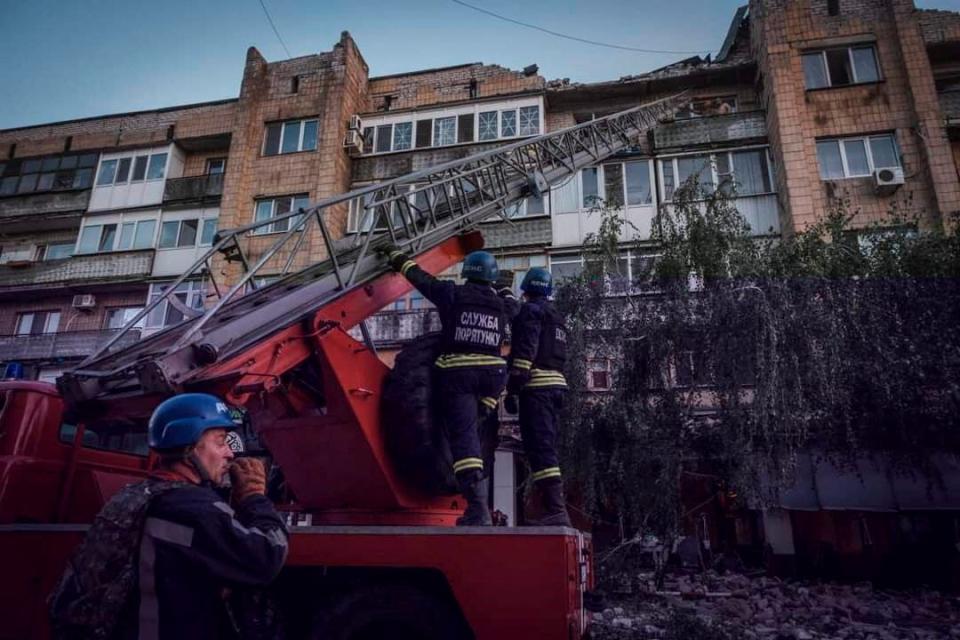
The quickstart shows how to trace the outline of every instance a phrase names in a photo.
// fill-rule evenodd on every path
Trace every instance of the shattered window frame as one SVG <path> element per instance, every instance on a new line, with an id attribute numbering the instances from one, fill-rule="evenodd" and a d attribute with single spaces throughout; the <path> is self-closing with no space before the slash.
<path id="1" fill-rule="evenodd" d="M 866 42 L 837 47 L 831 47 L 802 53 L 802 61 L 805 89 L 812 90 L 843 87 L 881 82 L 884 78 L 882 72 L 876 44 L 872 42 Z M 836 67 L 837 63 L 845 64 L 844 72 L 849 75 L 848 81 L 844 82 L 839 78 L 835 78 L 835 72 L 831 70 L 831 66 Z M 844 53 L 844 59 L 839 59 L 835 56 L 840 53 Z M 863 56 L 869 51 L 869 57 Z"/>

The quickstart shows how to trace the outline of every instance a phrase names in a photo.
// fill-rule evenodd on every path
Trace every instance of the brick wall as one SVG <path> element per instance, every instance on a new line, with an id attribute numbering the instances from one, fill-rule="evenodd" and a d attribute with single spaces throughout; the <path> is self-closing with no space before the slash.
<path id="1" fill-rule="evenodd" d="M 473 99 L 470 93 L 471 81 L 476 83 L 476 98 L 481 98 L 544 90 L 545 80 L 537 74 L 526 76 L 521 72 L 494 65 L 475 63 L 453 67 L 370 79 L 369 88 L 369 98 L 364 107 L 365 112 L 382 111 L 385 96 L 392 96 L 390 110 L 414 108 Z"/>
<path id="2" fill-rule="evenodd" d="M 922 225 L 938 224 L 941 213 L 956 209 L 956 186 L 944 175 L 945 133 L 930 115 L 936 99 L 929 63 L 910 0 L 843 0 L 839 16 L 828 16 L 825 0 L 752 0 L 751 9 L 753 48 L 761 69 L 768 126 L 784 220 L 781 226 L 786 231 L 805 228 L 822 218 L 836 197 L 849 200 L 852 211 L 858 212 L 853 224 L 860 225 L 884 218 L 891 209 L 909 201 L 915 213 L 922 215 Z M 907 183 L 896 199 L 875 197 L 870 179 L 841 180 L 831 184 L 820 181 L 816 152 L 816 138 L 834 137 L 894 131 L 903 157 Z M 805 91 L 801 52 L 840 37 L 874 37 L 884 81 L 878 84 Z"/>
<path id="3" fill-rule="evenodd" d="M 253 47 L 248 53 L 228 162 L 220 223 L 221 228 L 241 226 L 253 222 L 255 201 L 260 198 L 306 193 L 312 202 L 346 191 L 350 182 L 350 159 L 341 146 L 350 115 L 358 112 L 366 94 L 367 67 L 349 34 L 344 32 L 331 52 L 269 64 Z M 318 146 L 316 151 L 267 156 L 261 154 L 266 122 L 319 116 Z M 326 213 L 325 217 L 335 235 L 341 235 L 345 227 L 347 208 L 345 204 Z M 276 235 L 248 239 L 247 248 L 251 256 L 258 256 L 280 238 Z M 306 244 L 314 261 L 324 255 L 321 234 L 311 224 Z M 220 264 L 219 268 L 231 280 L 240 273 L 235 267 Z M 300 78 L 298 92 L 291 92 L 291 78 L 296 75 Z M 285 256 L 281 256 L 266 272 L 278 268 Z M 307 255 L 293 266 L 305 266 Z"/>
<path id="4" fill-rule="evenodd" d="M 229 149 L 224 149 L 186 154 L 185 158 L 183 174 L 184 177 L 197 176 L 204 175 L 207 170 L 207 160 L 213 158 L 226 158 L 229 153 Z"/>
<path id="5" fill-rule="evenodd" d="M 82 311 L 72 308 L 73 292 L 58 291 L 47 296 L 33 296 L 29 299 L 15 301 L 11 300 L 0 302 L 0 335 L 10 335 L 15 333 L 18 314 L 40 311 L 57 311 L 61 313 L 59 331 L 91 331 L 105 328 L 108 310 L 115 307 L 132 306 L 144 306 L 148 290 L 146 284 L 135 288 L 122 288 L 104 289 L 83 292 L 95 294 L 97 306 L 91 311 Z"/>

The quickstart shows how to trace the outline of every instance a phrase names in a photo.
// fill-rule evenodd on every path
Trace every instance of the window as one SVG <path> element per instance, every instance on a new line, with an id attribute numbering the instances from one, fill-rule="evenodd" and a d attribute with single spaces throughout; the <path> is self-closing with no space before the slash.
<path id="1" fill-rule="evenodd" d="M 874 45 L 861 45 L 804 53 L 802 59 L 806 89 L 813 89 L 876 82 L 881 79 Z"/>
<path id="2" fill-rule="evenodd" d="M 142 311 L 144 307 L 140 306 L 133 306 L 129 307 L 116 307 L 107 309 L 107 313 L 105 321 L 105 329 L 120 329 L 124 327 L 136 317 L 136 315 Z M 146 319 L 142 317 L 136 326 L 143 327 Z"/>
<path id="3" fill-rule="evenodd" d="M 535 135 L 539 134 L 539 105 L 519 108 L 519 135 L 524 136 Z"/>
<path id="4" fill-rule="evenodd" d="M 599 200 L 598 171 L 597 167 L 589 167 L 582 170 L 581 174 L 582 186 L 582 206 L 585 208 L 591 208 L 597 205 Z"/>
<path id="5" fill-rule="evenodd" d="M 218 218 L 207 218 L 202 221 L 202 227 L 199 246 L 207 246 L 212 244 L 214 236 L 215 236 L 218 224 Z"/>
<path id="6" fill-rule="evenodd" d="M 54 260 L 68 258 L 73 254 L 75 243 L 71 242 L 65 243 L 54 243 L 43 245 L 38 245 L 35 260 L 40 261 Z"/>
<path id="7" fill-rule="evenodd" d="M 660 167 L 664 199 L 671 202 L 676 188 L 692 176 L 696 176 L 702 189 L 709 194 L 717 188 L 732 196 L 752 196 L 771 193 L 774 191 L 767 148 L 759 148 L 721 152 L 710 155 L 683 156 L 675 158 L 660 160 Z"/>
<path id="8" fill-rule="evenodd" d="M 624 196 L 623 167 L 621 163 L 616 163 L 612 164 L 603 164 L 605 203 L 608 207 L 616 208 L 622 208 L 624 204 Z"/>
<path id="9" fill-rule="evenodd" d="M 386 152 L 391 150 L 392 134 L 393 125 L 384 125 L 376 127 L 376 139 L 375 152 Z"/>
<path id="10" fill-rule="evenodd" d="M 501 111 L 501 137 L 513 137 L 517 135 L 516 111 Z"/>
<path id="11" fill-rule="evenodd" d="M 204 284 L 200 281 L 189 281 L 179 284 L 170 299 L 165 299 L 147 314 L 146 326 L 152 328 L 166 327 L 183 321 L 186 317 L 185 312 L 195 312 L 199 314 L 203 309 L 205 290 Z M 151 283 L 148 299 L 148 305 L 165 294 L 172 284 L 173 283 Z"/>
<path id="12" fill-rule="evenodd" d="M 60 311 L 35 311 L 33 312 L 18 314 L 17 318 L 16 335 L 34 335 L 54 333 L 59 329 Z"/>
<path id="13" fill-rule="evenodd" d="M 892 168 L 901 166 L 896 142 L 892 134 L 852 138 L 817 140 L 817 154 L 821 178 L 827 180 L 869 176 L 874 171 L 881 168 Z"/>
<path id="14" fill-rule="evenodd" d="M 498 136 L 498 119 L 499 113 L 496 111 L 490 111 L 486 112 L 481 112 L 478 117 L 478 137 L 480 141 L 496 140 Z"/>
<path id="15" fill-rule="evenodd" d="M 160 249 L 189 247 L 196 246 L 199 221 L 198 219 L 186 219 L 175 221 L 164 221 L 161 226 L 159 245 Z"/>
<path id="16" fill-rule="evenodd" d="M 132 221 L 121 218 L 122 223 L 99 224 L 85 225 L 81 230 L 76 253 L 80 254 L 113 251 L 123 251 L 133 249 L 143 249 L 152 247 L 156 223 L 154 219 Z"/>
<path id="17" fill-rule="evenodd" d="M 412 145 L 412 131 L 413 123 L 408 122 L 394 124 L 393 137 L 393 150 L 395 151 L 411 149 Z"/>
<path id="18" fill-rule="evenodd" d="M 271 123 L 266 126 L 265 140 L 263 154 L 267 156 L 313 150 L 317 149 L 318 125 L 318 119 L 311 119 L 307 120 L 296 120 L 278 123 Z"/>
<path id="19" fill-rule="evenodd" d="M 737 112 L 738 107 L 737 99 L 735 95 L 704 97 L 695 98 L 677 113 L 676 118 L 681 119 L 696 118 L 719 115 Z"/>
<path id="20" fill-rule="evenodd" d="M 545 215 L 548 211 L 548 197 L 537 197 L 531 196 L 513 204 L 509 207 L 503 210 L 504 216 L 509 219 L 525 218 L 531 216 Z M 488 222 L 496 222 L 501 218 L 493 218 Z"/>
<path id="21" fill-rule="evenodd" d="M 99 173 L 97 177 L 96 186 L 106 186 L 124 184 L 128 182 L 137 182 L 145 179 L 149 180 L 162 179 L 165 173 L 166 163 L 168 154 L 164 152 L 148 155 L 107 160 L 101 161 Z"/>
<path id="22" fill-rule="evenodd" d="M 587 363 L 587 389 L 595 391 L 605 391 L 611 389 L 612 385 L 610 366 L 610 361 L 607 359 L 589 359 Z"/>
<path id="23" fill-rule="evenodd" d="M 566 280 L 574 279 L 580 276 L 583 271 L 583 263 L 582 258 L 578 255 L 572 256 L 556 256 L 551 259 L 550 268 L 554 281 L 560 284 Z"/>
<path id="24" fill-rule="evenodd" d="M 446 117 L 434 119 L 433 146 L 440 146 L 454 144 L 456 143 L 456 117 Z"/>
<path id="25" fill-rule="evenodd" d="M 114 451 L 143 456 L 147 456 L 149 452 L 147 433 L 147 425 L 144 421 L 122 420 L 85 424 L 81 446 L 87 448 Z M 75 425 L 68 423 L 63 423 L 60 430 L 59 437 L 61 442 L 73 444 L 77 429 Z"/>
<path id="26" fill-rule="evenodd" d="M 0 196 L 39 192 L 78 189 L 85 189 L 92 186 L 94 170 L 97 162 L 97 154 L 84 154 L 80 155 L 61 155 L 8 161 L 0 163 Z"/>
<path id="27" fill-rule="evenodd" d="M 282 216 L 291 212 L 309 206 L 309 197 L 305 194 L 292 196 L 286 196 L 256 201 L 254 222 L 258 222 Z M 262 226 L 252 231 L 254 235 L 283 232 L 300 222 L 303 216 L 293 216 L 269 225 Z"/>
<path id="28" fill-rule="evenodd" d="M 650 164 L 646 161 L 641 162 L 628 162 L 624 163 L 625 167 L 626 185 L 626 201 L 628 205 L 648 205 L 653 203 L 653 197 L 650 180 Z"/>
<path id="29" fill-rule="evenodd" d="M 227 158 L 211 158 L 207 160 L 206 173 L 209 175 L 224 174 Z"/>

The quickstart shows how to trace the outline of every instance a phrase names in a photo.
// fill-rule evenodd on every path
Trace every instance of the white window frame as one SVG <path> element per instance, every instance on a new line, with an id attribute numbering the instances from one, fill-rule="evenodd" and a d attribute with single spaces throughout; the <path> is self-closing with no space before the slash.
<path id="1" fill-rule="evenodd" d="M 261 148 L 261 157 L 273 157 L 277 156 L 303 152 L 311 152 L 319 150 L 320 144 L 320 138 L 319 117 L 311 117 L 289 120 L 267 122 L 264 127 L 263 142 Z M 283 143 L 286 127 L 297 123 L 300 127 L 299 132 L 297 149 L 293 151 L 283 151 Z M 278 144 L 277 153 L 267 154 L 267 147 L 268 133 L 270 126 L 277 125 L 281 125 L 280 135 Z M 304 149 L 303 146 L 305 129 L 305 125 L 310 122 L 317 122 L 317 131 L 315 145 L 313 149 Z"/>
<path id="2" fill-rule="evenodd" d="M 117 330 L 121 329 L 140 312 L 144 309 L 143 305 L 129 305 L 125 306 L 120 306 L 108 307 L 104 316 L 104 330 Z M 122 323 L 119 327 L 110 327 L 111 314 L 121 311 L 124 315 Z M 146 320 L 146 315 L 133 326 L 140 328 L 144 328 Z"/>
<path id="3" fill-rule="evenodd" d="M 159 232 L 156 245 L 158 251 L 165 251 L 192 248 L 200 245 L 202 230 L 205 219 L 199 216 L 172 220 L 161 220 Z M 184 222 L 193 221 L 197 223 L 195 238 L 193 243 L 181 245 L 179 243 L 180 235 Z M 176 240 L 178 244 L 171 247 L 161 247 L 160 245 L 163 235 L 163 226 L 169 224 L 177 224 Z"/>
<path id="4" fill-rule="evenodd" d="M 606 204 L 608 199 L 606 184 L 606 166 L 619 164 L 621 168 L 621 178 L 623 209 L 634 208 L 654 207 L 657 205 L 658 195 L 656 191 L 656 184 L 657 176 L 655 170 L 654 159 L 649 157 L 639 157 L 635 158 L 618 158 L 585 168 L 579 171 L 577 175 L 578 185 L 578 205 L 580 211 L 588 211 L 593 208 Z M 640 204 L 629 204 L 627 197 L 626 164 L 640 164 L 645 163 L 647 167 L 648 177 L 651 193 L 651 202 Z M 597 173 L 597 202 L 593 205 L 589 205 L 584 202 L 584 173 L 586 169 L 595 169 Z"/>
<path id="5" fill-rule="evenodd" d="M 202 280 L 186 280 L 179 285 L 186 288 L 182 291 L 187 294 L 186 306 L 197 311 L 202 311 L 203 303 L 207 293 L 206 283 Z M 166 318 L 170 304 L 168 300 L 165 299 L 146 315 L 144 326 L 149 329 L 160 329 L 171 325 L 166 325 Z M 161 288 L 173 284 L 173 280 L 150 283 L 147 300 L 147 307 L 151 304 L 155 298 L 163 296 L 167 290 Z M 159 324 L 153 323 L 152 315 L 162 313 L 163 322 Z M 200 303 L 199 307 L 193 306 L 199 298 Z"/>
<path id="6" fill-rule="evenodd" d="M 35 311 L 18 313 L 16 319 L 16 324 L 15 335 L 41 335 L 57 333 L 59 328 L 59 324 L 61 317 L 61 312 L 58 310 L 37 310 Z M 44 314 L 43 317 L 44 326 L 42 331 L 38 333 L 32 333 L 33 323 L 37 318 L 37 314 Z"/>
<path id="7" fill-rule="evenodd" d="M 141 217 L 137 214 L 123 214 L 89 218 L 85 220 L 79 231 L 75 245 L 73 256 L 88 255 L 121 251 L 138 251 L 155 248 L 157 244 L 161 225 L 159 212 L 151 212 L 151 217 Z M 81 242 L 85 230 L 91 227 L 116 224 L 117 230 L 112 247 L 101 251 L 99 245 L 102 238 L 102 230 L 97 244 L 99 250 L 91 252 L 81 252 Z M 140 224 L 144 224 L 154 222 L 154 230 L 149 245 L 142 247 L 135 247 L 137 234 Z M 130 223 L 134 224 L 131 246 L 127 248 L 120 248 L 123 226 Z"/>
<path id="8" fill-rule="evenodd" d="M 254 202 L 253 217 L 252 222 L 258 222 L 256 217 L 259 204 L 267 201 L 271 201 L 271 214 L 268 219 L 274 219 L 277 215 L 276 211 L 278 201 L 285 199 L 290 199 L 291 208 L 288 213 L 293 213 L 295 204 L 298 198 L 303 198 L 309 200 L 309 194 L 305 193 L 276 196 L 256 199 Z M 269 225 L 264 225 L 249 232 L 253 236 L 261 236 L 287 232 L 291 226 L 300 223 L 298 219 L 292 217 L 288 219 L 286 229 L 276 229 L 273 224 Z"/>
<path id="9" fill-rule="evenodd" d="M 657 158 L 657 176 L 659 192 L 663 202 L 668 203 L 673 202 L 673 192 L 683 183 L 679 178 L 679 159 L 690 157 L 705 156 L 709 158 L 712 183 L 715 189 L 721 185 L 716 157 L 721 154 L 726 154 L 728 163 L 734 183 L 736 183 L 736 168 L 733 161 L 733 154 L 741 152 L 765 150 L 768 179 L 772 191 L 740 195 L 735 193 L 734 198 L 748 198 L 776 194 L 776 186 L 769 145 L 755 145 L 710 152 L 692 152 L 661 157 Z M 673 191 L 668 195 L 664 179 L 663 164 L 670 161 L 674 180 Z"/>
<path id="10" fill-rule="evenodd" d="M 900 147 L 894 132 L 859 136 L 848 136 L 816 139 L 816 144 L 827 142 L 837 142 L 844 174 L 842 177 L 824 177 L 820 165 L 819 153 L 817 154 L 818 170 L 821 181 L 841 180 L 870 177 L 877 169 L 892 168 L 902 168 L 902 157 Z M 898 164 L 892 167 L 876 167 L 873 158 L 871 140 L 875 138 L 890 138 L 893 142 L 894 150 Z M 851 174 L 849 167 L 845 148 L 848 141 L 861 141 L 864 145 L 868 166 L 868 172 L 864 174 Z"/>
<path id="11" fill-rule="evenodd" d="M 801 53 L 801 68 L 803 68 L 802 62 L 804 57 L 818 55 L 820 59 L 827 85 L 820 87 L 807 87 L 805 72 L 804 73 L 805 90 L 814 90 L 845 87 L 863 84 L 871 84 L 882 81 L 884 77 L 881 69 L 877 47 L 875 42 L 863 42 L 841 46 L 805 51 Z M 827 59 L 827 51 L 846 50 L 853 78 L 853 82 L 846 84 L 834 84 Z M 877 74 L 876 80 L 859 80 L 853 52 L 856 49 L 867 49 L 871 49 Z"/>
<path id="12" fill-rule="evenodd" d="M 96 168 L 96 172 L 93 178 L 93 188 L 106 188 L 144 182 L 153 182 L 162 180 L 166 178 L 171 156 L 169 149 L 165 149 L 161 151 L 136 152 L 105 158 L 100 156 Z M 166 155 L 163 167 L 162 175 L 157 178 L 150 178 L 148 173 L 154 156 Z M 104 165 L 111 162 L 116 163 L 111 181 L 101 184 L 100 175 Z M 130 160 L 130 167 L 126 179 L 122 182 L 117 181 L 117 170 L 121 161 Z M 143 178 L 134 179 L 134 173 L 137 157 L 146 157 L 146 162 Z"/>
<path id="13" fill-rule="evenodd" d="M 498 140 L 523 138 L 541 135 L 545 130 L 545 116 L 542 98 L 536 97 L 513 101 L 483 102 L 447 109 L 371 116 L 364 119 L 364 131 L 369 130 L 371 138 L 369 142 L 371 151 L 364 151 L 362 155 L 373 155 L 398 152 L 404 152 L 469 144 L 494 142 Z M 454 142 L 438 146 L 435 134 L 435 120 L 450 117 L 454 117 Z M 481 140 L 479 130 L 479 113 L 497 112 L 497 138 Z M 537 132 L 520 136 L 519 109 L 536 107 L 538 111 Z M 411 127 L 410 146 L 404 149 L 395 149 L 394 131 L 396 124 L 410 123 Z M 471 140 L 460 142 L 460 116 L 473 114 L 473 136 Z M 430 121 L 430 147 L 416 147 L 418 122 Z M 513 135 L 505 136 L 502 130 L 502 114 L 505 110 L 514 112 L 516 131 Z M 380 133 L 379 128 L 388 125 L 393 125 L 390 129 L 390 144 L 387 150 L 377 151 Z"/>

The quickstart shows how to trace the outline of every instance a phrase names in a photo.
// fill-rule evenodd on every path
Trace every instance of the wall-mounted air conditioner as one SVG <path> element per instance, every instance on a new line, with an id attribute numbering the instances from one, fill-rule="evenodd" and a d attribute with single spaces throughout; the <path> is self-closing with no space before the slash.
<path id="1" fill-rule="evenodd" d="M 363 128 L 362 120 L 359 115 L 351 115 L 348 129 L 360 132 Z"/>
<path id="2" fill-rule="evenodd" d="M 899 167 L 893 167 L 891 168 L 884 168 L 875 170 L 873 174 L 875 190 L 878 195 L 889 195 L 895 192 L 898 188 L 904 184 L 905 180 L 903 169 Z"/>
<path id="3" fill-rule="evenodd" d="M 95 295 L 90 294 L 84 294 L 80 295 L 74 295 L 72 302 L 72 307 L 80 310 L 89 309 L 93 309 L 96 305 Z"/>
<path id="4" fill-rule="evenodd" d="M 360 131 L 351 129 L 347 131 L 343 141 L 343 148 L 347 149 L 350 154 L 358 154 L 362 153 L 363 147 L 363 139 Z"/>

